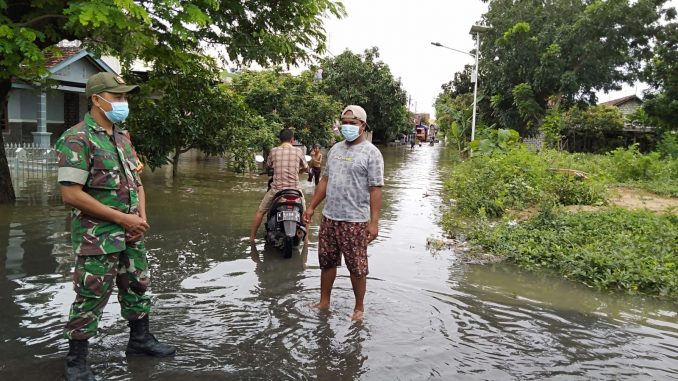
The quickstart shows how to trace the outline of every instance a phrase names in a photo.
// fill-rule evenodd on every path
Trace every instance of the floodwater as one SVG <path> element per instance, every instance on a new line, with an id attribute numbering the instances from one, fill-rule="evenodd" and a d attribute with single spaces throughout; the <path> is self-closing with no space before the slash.
<path id="1" fill-rule="evenodd" d="M 151 325 L 157 337 L 178 345 L 177 357 L 167 359 L 125 358 L 127 330 L 114 297 L 105 312 L 99 335 L 91 343 L 91 360 L 99 379 L 116 380 L 516 380 L 655 380 L 678 379 L 678 306 L 677 302 L 592 290 L 551 275 L 523 272 L 508 264 L 465 265 L 453 251 L 430 253 L 425 246 L 427 237 L 440 237 L 441 179 L 453 153 L 444 148 L 424 146 L 415 149 L 392 147 L 383 149 L 386 165 L 386 183 L 379 239 L 370 245 L 370 270 L 364 322 L 350 322 L 353 300 L 347 270 L 341 267 L 335 286 L 331 311 L 319 313 L 308 306 L 319 299 L 319 271 L 317 257 L 317 214 L 309 245 L 287 261 L 258 242 L 253 249 L 246 241 L 251 218 L 266 187 L 265 176 L 231 174 L 219 160 L 183 162 L 178 181 L 172 181 L 167 170 L 144 174 L 151 228 L 147 240 L 153 274 L 152 293 L 154 304 Z M 53 186 L 28 181 L 19 185 L 21 198 L 15 206 L 0 206 L 0 379 L 60 380 L 67 345 L 60 335 L 73 294 L 69 276 L 72 264 L 67 229 L 67 209 L 62 206 Z M 303 181 L 308 198 L 313 187 Z"/>

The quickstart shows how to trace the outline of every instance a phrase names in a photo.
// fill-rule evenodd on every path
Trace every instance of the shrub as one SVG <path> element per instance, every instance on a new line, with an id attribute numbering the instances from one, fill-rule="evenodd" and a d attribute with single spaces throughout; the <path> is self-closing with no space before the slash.
<path id="1" fill-rule="evenodd" d="M 451 175 L 446 183 L 446 189 L 451 197 L 456 200 L 456 212 L 466 216 L 501 217 L 508 209 L 521 209 L 533 206 L 546 199 L 565 205 L 602 203 L 605 199 L 605 186 L 596 179 L 581 180 L 549 170 L 550 164 L 543 156 L 530 152 L 520 146 L 503 153 L 496 153 L 489 156 L 479 156 L 466 161 L 453 168 Z"/>
<path id="2" fill-rule="evenodd" d="M 635 144 L 627 148 L 618 148 L 608 153 L 612 164 L 609 169 L 614 179 L 620 182 L 624 182 L 642 180 L 651 180 L 661 175 L 663 165 L 660 161 L 660 154 L 655 152 L 648 154 L 643 154 L 639 152 L 638 145 Z"/>
<path id="3" fill-rule="evenodd" d="M 473 242 L 482 246 L 497 255 L 503 255 L 513 260 L 522 267 L 530 269 L 551 269 L 559 272 L 569 279 L 580 281 L 595 287 L 672 296 L 678 296 L 678 215 L 656 215 L 646 211 L 631 211 L 614 208 L 606 211 L 573 213 L 548 209 L 523 224 L 512 226 L 500 224 L 493 228 L 486 226 L 472 230 L 470 237 Z"/>
<path id="4" fill-rule="evenodd" d="M 678 133 L 668 131 L 664 132 L 657 146 L 657 150 L 660 154 L 663 159 L 678 159 Z"/>
<path id="5" fill-rule="evenodd" d="M 652 192 L 665 195 L 678 196 L 678 159 L 670 159 L 662 160 L 660 152 L 654 152 L 647 154 L 640 153 L 637 145 L 633 145 L 627 148 L 619 148 L 607 154 L 606 157 L 609 162 L 607 166 L 609 174 L 613 182 L 631 184 Z"/>

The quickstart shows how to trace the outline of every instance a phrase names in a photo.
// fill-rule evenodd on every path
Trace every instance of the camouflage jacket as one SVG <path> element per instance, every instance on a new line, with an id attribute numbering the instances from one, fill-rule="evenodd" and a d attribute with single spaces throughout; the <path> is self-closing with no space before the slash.
<path id="1" fill-rule="evenodd" d="M 58 182 L 65 185 L 82 184 L 85 192 L 106 206 L 128 214 L 138 214 L 138 192 L 141 182 L 137 170 L 139 163 L 128 133 L 114 125 L 113 135 L 108 135 L 103 127 L 99 126 L 89 113 L 86 113 L 84 121 L 70 128 L 62 134 L 56 144 L 58 155 Z M 99 219 L 74 208 L 72 212 L 73 217 L 71 233 L 73 248 L 76 255 L 100 255 L 123 251 L 131 243 L 126 243 L 124 228 L 117 224 Z"/>

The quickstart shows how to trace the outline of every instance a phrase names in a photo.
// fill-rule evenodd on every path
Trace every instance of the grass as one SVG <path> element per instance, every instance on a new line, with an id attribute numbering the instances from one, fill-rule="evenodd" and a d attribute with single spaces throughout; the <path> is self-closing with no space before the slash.
<path id="1" fill-rule="evenodd" d="M 517 148 L 501 153 L 469 159 L 454 167 L 446 182 L 446 191 L 451 201 L 442 225 L 448 234 L 455 235 L 461 231 L 468 236 L 471 242 L 496 255 L 501 255 L 528 269 L 548 269 L 557 271 L 567 278 L 585 283 L 596 288 L 666 296 L 678 296 L 678 216 L 610 207 L 588 212 L 568 212 L 562 207 L 568 205 L 606 205 L 610 196 L 608 189 L 622 185 L 630 185 L 661 195 L 678 196 L 678 159 L 662 158 L 658 153 L 642 154 L 633 146 L 627 149 L 619 149 L 605 155 L 575 154 L 547 150 L 538 154 Z M 519 224 L 509 223 L 513 212 L 526 209 L 538 210 L 532 217 Z M 586 174 L 586 179 L 568 175 L 573 172 L 554 169 L 573 169 Z"/>

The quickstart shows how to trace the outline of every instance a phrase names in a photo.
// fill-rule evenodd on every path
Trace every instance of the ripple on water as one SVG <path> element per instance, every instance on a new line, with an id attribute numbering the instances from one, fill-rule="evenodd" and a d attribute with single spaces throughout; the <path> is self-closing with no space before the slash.
<path id="1" fill-rule="evenodd" d="M 346 268 L 339 269 L 330 312 L 320 312 L 308 307 L 319 298 L 319 269 L 317 259 L 317 225 L 311 226 L 312 243 L 289 260 L 283 260 L 277 252 L 265 250 L 261 244 L 250 249 L 242 240 L 266 179 L 232 176 L 228 181 L 209 179 L 214 173 L 203 162 L 186 173 L 185 185 L 167 184 L 165 177 L 151 175 L 145 183 L 162 202 L 156 205 L 152 232 L 147 238 L 153 275 L 151 327 L 158 338 L 179 345 L 177 357 L 162 360 L 125 358 L 124 352 L 128 331 L 113 297 L 104 314 L 101 333 L 92 342 L 92 360 L 96 373 L 108 380 L 152 379 L 175 380 L 402 380 L 457 379 L 490 380 L 554 379 L 567 380 L 610 379 L 678 379 L 678 319 L 675 302 L 660 303 L 644 298 L 597 292 L 547 275 L 528 275 L 508 266 L 468 266 L 455 259 L 453 253 L 428 254 L 425 238 L 442 234 L 434 220 L 440 216 L 441 177 L 438 171 L 438 148 L 420 147 L 416 151 L 385 149 L 387 185 L 380 238 L 370 246 L 370 265 L 365 320 L 355 324 L 348 319 L 353 307 L 353 296 Z M 26 353 L 3 364 L 10 375 L 23 376 L 27 366 L 40 357 L 48 370 L 28 379 L 53 379 L 54 372 L 60 372 L 65 346 L 60 334 L 74 293 L 67 274 L 68 243 L 61 231 L 63 215 L 50 216 L 55 231 L 45 235 L 55 257 L 63 262 L 54 274 L 28 276 L 23 259 L 42 252 L 43 247 L 26 248 L 29 223 L 13 224 L 10 248 L 12 287 L 8 294 L 18 311 L 2 332 L 3 344 L 18 342 Z M 238 190 L 238 204 L 232 201 L 232 190 Z"/>

